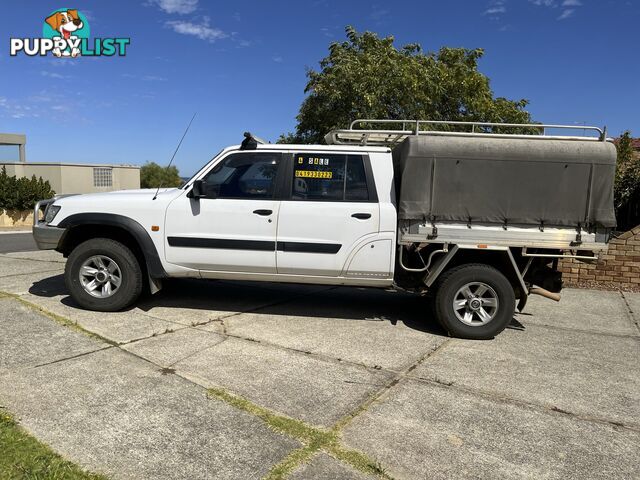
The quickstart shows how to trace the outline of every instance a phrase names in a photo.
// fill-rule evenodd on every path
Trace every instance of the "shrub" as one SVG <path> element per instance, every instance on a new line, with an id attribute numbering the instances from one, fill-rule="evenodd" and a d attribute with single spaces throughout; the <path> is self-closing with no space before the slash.
<path id="1" fill-rule="evenodd" d="M 615 201 L 616 217 L 619 230 L 628 230 L 640 224 L 640 156 L 633 149 L 631 135 L 629 131 L 625 131 L 616 143 L 618 153 L 615 184 Z"/>
<path id="2" fill-rule="evenodd" d="M 163 167 L 153 162 L 147 162 L 141 168 L 140 174 L 141 178 L 141 188 L 173 187 L 177 187 L 181 186 L 183 182 L 179 175 L 179 172 L 176 166 Z"/>
<path id="3" fill-rule="evenodd" d="M 36 178 L 34 174 L 30 179 L 25 177 L 9 176 L 6 171 L 6 167 L 3 166 L 0 172 L 0 210 L 28 210 L 33 209 L 37 201 L 53 197 L 55 193 L 52 189 L 50 183 L 42 179 L 42 177 Z"/>

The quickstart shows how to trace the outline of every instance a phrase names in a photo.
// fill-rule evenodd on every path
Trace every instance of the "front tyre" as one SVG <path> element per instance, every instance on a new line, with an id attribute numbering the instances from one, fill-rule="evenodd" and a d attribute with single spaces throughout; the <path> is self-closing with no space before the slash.
<path id="1" fill-rule="evenodd" d="M 493 267 L 482 264 L 470 264 L 456 267 L 444 273 L 436 292 L 435 301 L 436 318 L 451 336 L 469 339 L 489 339 L 494 337 L 502 331 L 512 320 L 515 310 L 515 296 L 513 288 L 505 276 Z"/>
<path id="2" fill-rule="evenodd" d="M 65 267 L 65 283 L 73 299 L 82 307 L 89 310 L 110 312 L 121 310 L 131 305 L 140 295 L 143 283 L 141 267 L 136 257 L 128 247 L 117 241 L 106 238 L 94 238 L 86 241 L 77 246 L 70 254 Z"/>

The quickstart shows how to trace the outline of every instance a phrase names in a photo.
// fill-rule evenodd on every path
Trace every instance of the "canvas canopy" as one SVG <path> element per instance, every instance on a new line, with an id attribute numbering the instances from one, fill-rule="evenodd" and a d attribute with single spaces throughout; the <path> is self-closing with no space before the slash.
<path id="1" fill-rule="evenodd" d="M 399 219 L 404 220 L 437 221 L 510 225 L 563 226 L 590 228 L 614 228 L 613 189 L 617 151 L 612 143 L 603 141 L 538 138 L 493 138 L 486 136 L 409 136 L 393 152 L 395 173 L 397 183 Z"/>

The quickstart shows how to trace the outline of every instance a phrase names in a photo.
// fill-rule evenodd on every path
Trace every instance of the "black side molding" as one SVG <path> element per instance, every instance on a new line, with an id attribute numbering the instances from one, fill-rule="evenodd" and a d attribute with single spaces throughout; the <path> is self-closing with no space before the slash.
<path id="1" fill-rule="evenodd" d="M 248 240 L 222 239 L 201 238 L 191 237 L 168 237 L 167 239 L 169 246 L 176 247 L 204 248 L 217 249 L 248 250 L 271 251 L 275 251 L 275 242 L 268 241 Z"/>
<path id="2" fill-rule="evenodd" d="M 336 254 L 341 248 L 341 244 L 318 243 L 296 242 L 277 242 L 277 250 L 285 252 L 321 253 L 328 254 Z"/>
<path id="3" fill-rule="evenodd" d="M 59 245 L 62 245 L 68 232 L 74 227 L 84 225 L 105 225 L 122 228 L 132 235 L 136 240 L 144 256 L 149 275 L 153 278 L 160 278 L 167 277 L 167 274 L 163 267 L 156 248 L 150 236 L 144 227 L 134 220 L 128 217 L 116 214 L 100 213 L 81 213 L 68 216 L 59 223 L 57 227 L 67 229 L 61 239 Z"/>
<path id="4" fill-rule="evenodd" d="M 294 242 L 278 242 L 254 240 L 218 239 L 191 237 L 167 237 L 168 245 L 174 247 L 244 250 L 265 251 L 275 251 L 309 253 L 336 254 L 341 248 L 341 244 Z"/>

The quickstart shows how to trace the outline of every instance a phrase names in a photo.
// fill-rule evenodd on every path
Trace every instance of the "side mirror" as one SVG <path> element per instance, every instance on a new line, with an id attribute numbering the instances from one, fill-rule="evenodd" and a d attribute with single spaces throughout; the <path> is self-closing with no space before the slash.
<path id="1" fill-rule="evenodd" d="M 201 197 L 205 196 L 203 181 L 201 180 L 195 180 L 190 191 L 187 195 L 187 197 L 192 198 L 198 199 Z"/>

